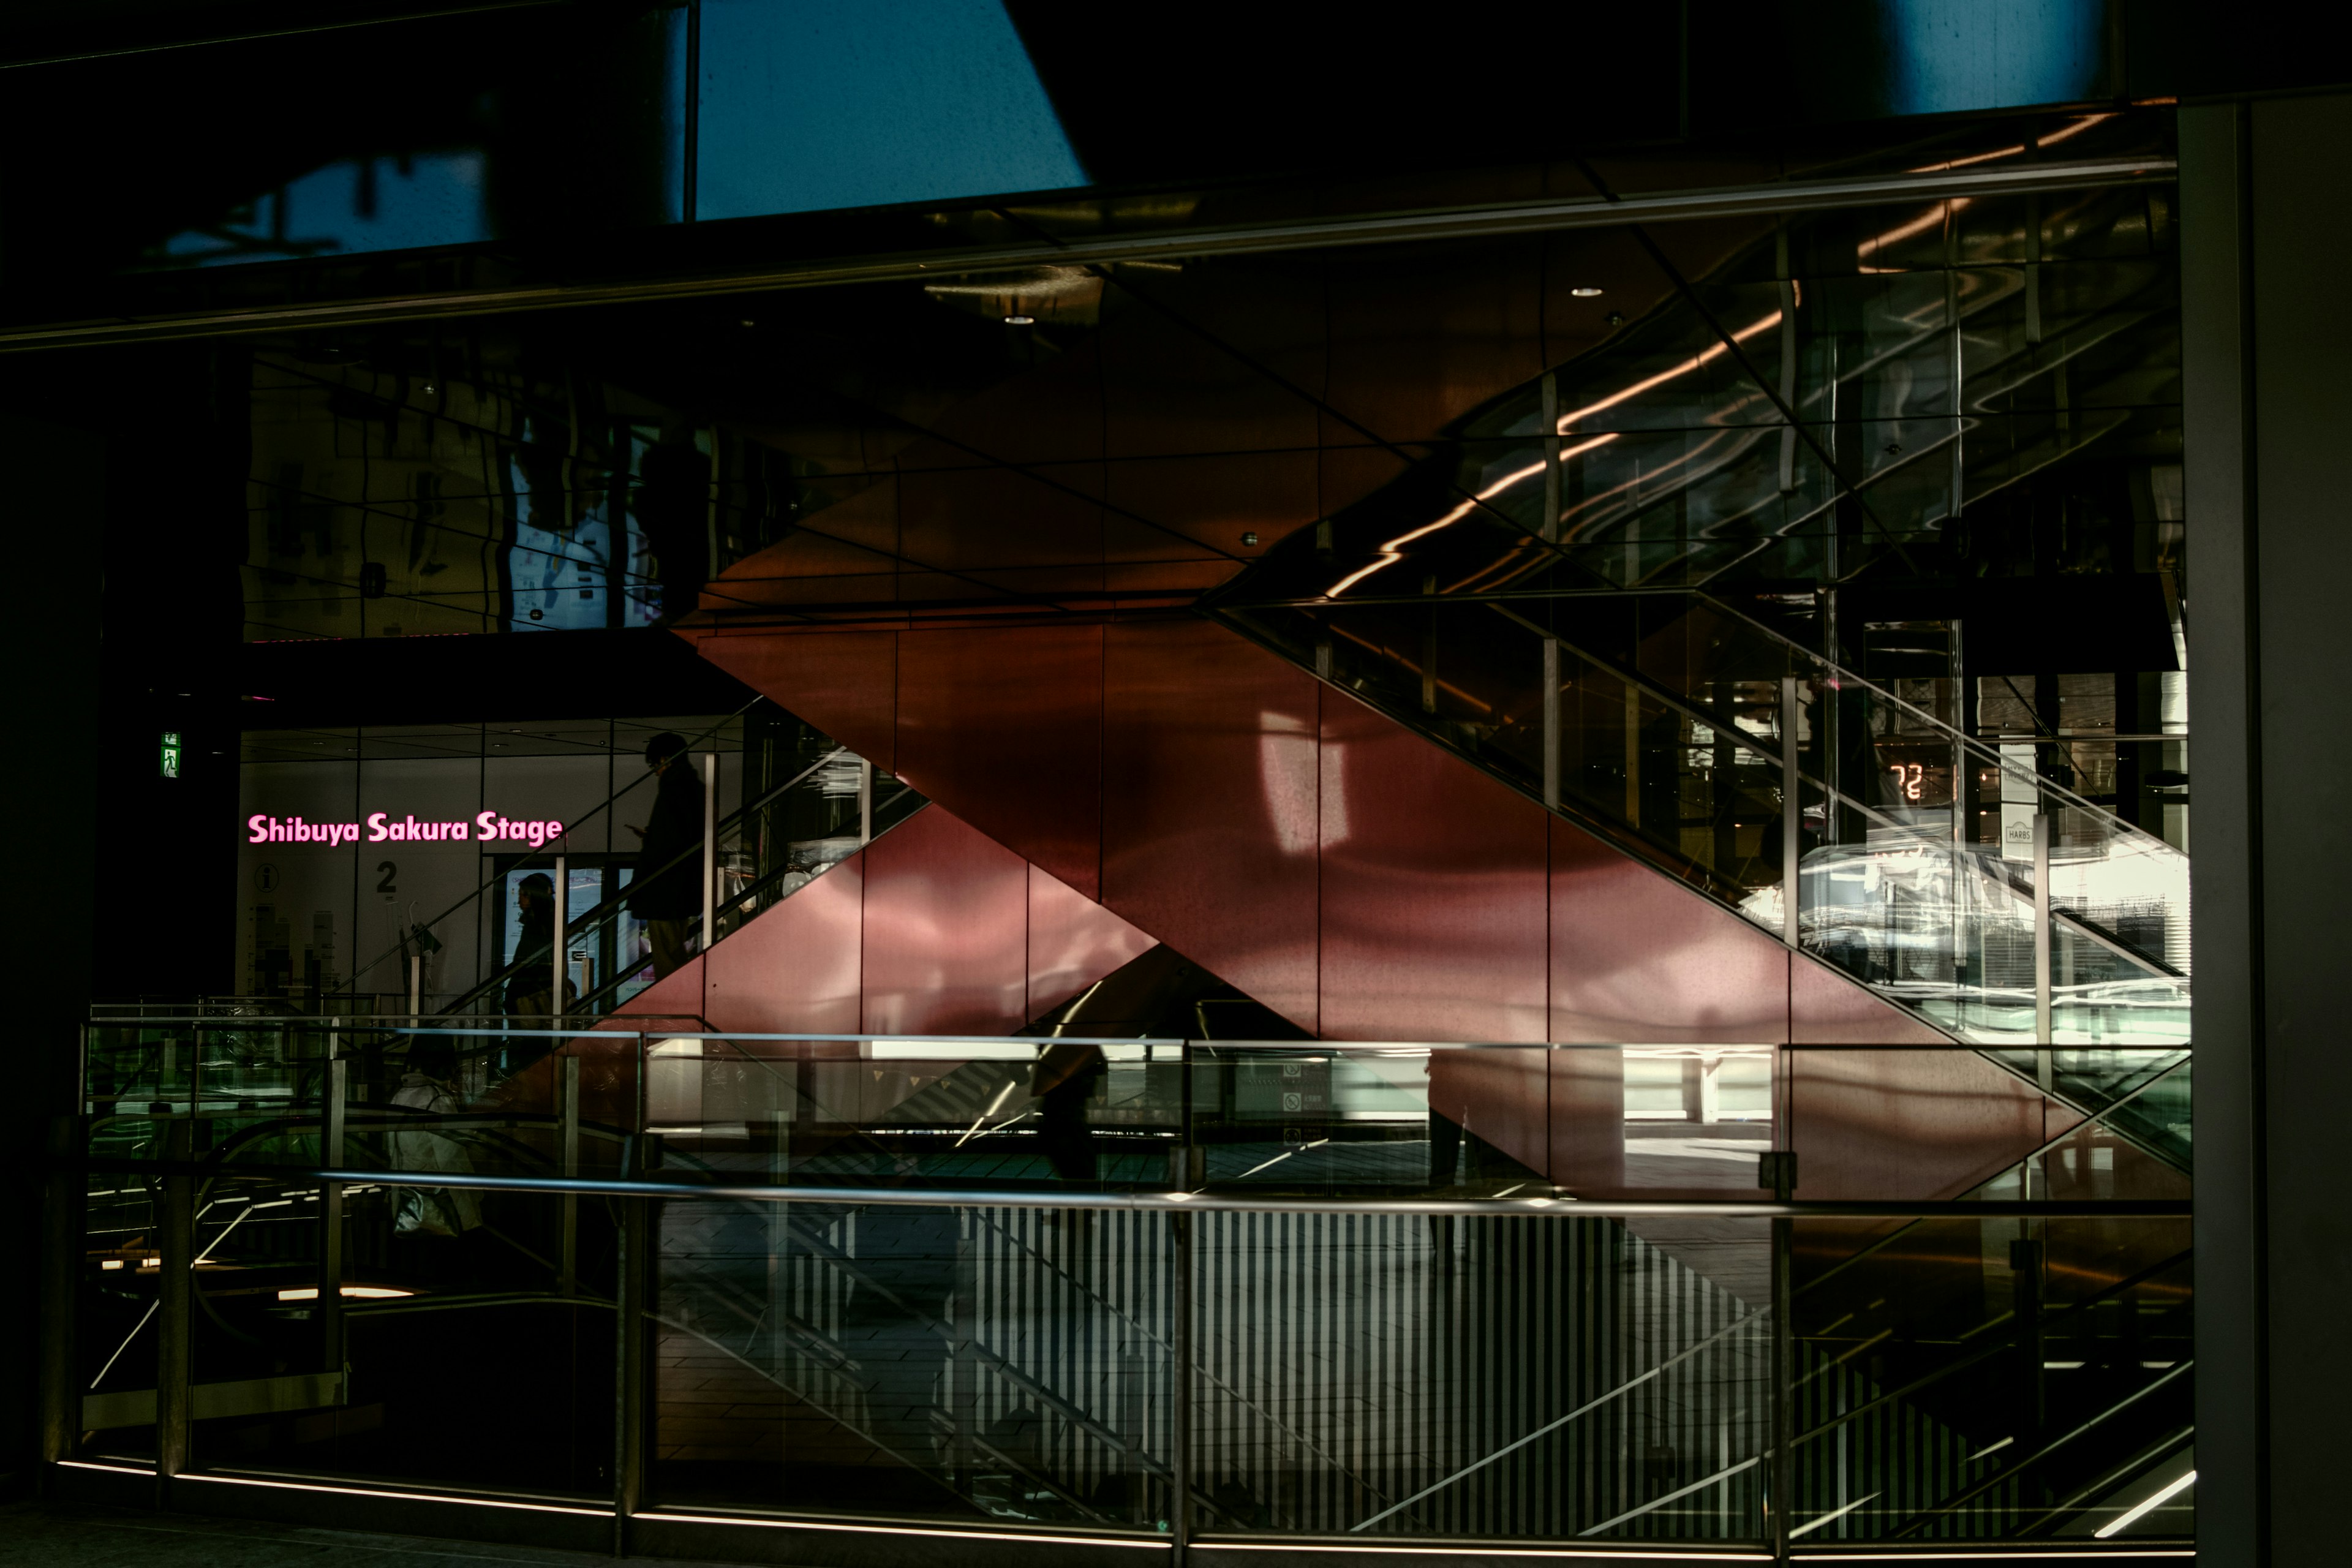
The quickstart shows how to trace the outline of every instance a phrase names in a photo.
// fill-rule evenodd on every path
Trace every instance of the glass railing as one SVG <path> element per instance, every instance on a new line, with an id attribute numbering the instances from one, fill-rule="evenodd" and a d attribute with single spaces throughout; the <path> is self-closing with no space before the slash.
<path id="1" fill-rule="evenodd" d="M 602 1027 L 585 1033 L 312 1018 L 94 1025 L 71 1229 L 77 1310 L 49 1364 L 68 1370 L 82 1464 L 293 1485 L 661 1516 L 1267 1544 L 1433 1541 L 1705 1548 L 2188 1536 L 2191 1522 L 2187 1181 L 2101 1117 L 2081 1121 L 1975 1051 L 759 1037 Z M 2097 1080 L 2118 1108 L 2184 1102 L 2179 1053 L 2055 1050 L 2034 1062 L 2048 1079 Z"/>
<path id="2" fill-rule="evenodd" d="M 928 804 L 919 794 L 843 748 L 835 747 L 789 778 L 719 819 L 713 836 L 681 851 L 662 865 L 633 868 L 615 889 L 584 910 L 566 907 L 562 1005 L 554 1007 L 551 949 L 525 953 L 457 997 L 445 1011 L 457 1015 L 514 1012 L 540 1016 L 583 1017 L 612 1014 L 627 1004 L 659 974 L 648 922 L 633 906 L 641 886 L 658 878 L 684 883 L 693 896 L 707 889 L 709 900 L 682 918 L 681 952 L 701 953 Z M 561 856 L 551 861 L 551 873 L 572 880 Z M 593 894 L 599 885 L 592 878 L 582 889 Z"/>
<path id="3" fill-rule="evenodd" d="M 398 1171 L 404 1131 L 427 1128 L 464 1147 L 467 1172 L 531 1176 L 631 1170 L 705 1184 L 960 1192 L 1198 1193 L 1336 1201 L 1760 1201 L 1778 1193 L 1807 1199 L 2184 1199 L 2190 1155 L 2189 1053 L 2145 1047 L 2025 1051 L 1777 1046 L 1575 1047 L 1055 1037 L 999 1038 L 716 1035 L 679 1019 L 629 1018 L 561 1028 L 516 1028 L 511 1018 L 410 1024 L 367 1019 L 107 1021 L 89 1029 L 84 1103 L 93 1156 L 152 1158 L 163 1128 L 194 1123 L 197 1154 L 220 1166 L 326 1167 L 330 1121 L 347 1159 Z M 1945 1126 L 1956 1100 L 1974 1107 L 1965 1136 Z"/>

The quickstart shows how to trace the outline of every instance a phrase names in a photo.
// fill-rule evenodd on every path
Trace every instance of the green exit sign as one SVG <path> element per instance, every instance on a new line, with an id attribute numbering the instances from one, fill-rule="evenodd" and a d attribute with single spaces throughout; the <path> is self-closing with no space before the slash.
<path id="1" fill-rule="evenodd" d="M 176 778 L 180 776 L 182 752 L 181 734 L 175 731 L 163 731 L 161 735 L 159 762 L 161 776 L 167 778 Z"/>

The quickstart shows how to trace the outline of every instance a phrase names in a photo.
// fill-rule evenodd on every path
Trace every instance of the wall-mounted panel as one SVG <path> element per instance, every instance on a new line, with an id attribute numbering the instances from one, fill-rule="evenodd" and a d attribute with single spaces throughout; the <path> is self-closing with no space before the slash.
<path id="1" fill-rule="evenodd" d="M 1562 1042 L 1622 1044 L 1779 1044 L 1787 1040 L 1788 952 L 1773 936 L 1564 820 L 1550 819 L 1550 1037 Z"/>
<path id="2" fill-rule="evenodd" d="M 1189 621 L 1112 626 L 1105 635 L 1103 898 L 1108 906 L 1230 984 L 1311 1032 L 1318 1028 L 1318 688 L 1311 677 L 1218 625 Z"/>
<path id="3" fill-rule="evenodd" d="M 1321 1035 L 1328 1038 L 1534 1042 L 1546 1038 L 1546 814 L 1532 802 L 1360 703 L 1326 689 L 1322 694 L 1319 785 Z"/>
<path id="4" fill-rule="evenodd" d="M 1099 891 L 1103 630 L 1098 626 L 1010 628 L 904 632 L 899 639 L 898 773 L 917 789 L 1090 898 Z"/>
<path id="5" fill-rule="evenodd" d="M 715 1030 L 748 1033 L 858 1033 L 862 1027 L 861 961 L 866 855 L 842 861 L 719 943 L 709 954 L 704 1014 Z"/>
<path id="6" fill-rule="evenodd" d="M 898 633 L 861 633 L 704 635 L 698 643 L 702 656 L 887 772 L 895 771 L 894 722 Z"/>
<path id="7" fill-rule="evenodd" d="M 1009 1034 L 1026 1023 L 1028 871 L 1022 858 L 940 809 L 926 809 L 866 848 L 864 858 L 863 1029 L 877 1034 Z"/>
<path id="8" fill-rule="evenodd" d="M 1963 1047 L 1947 1051 L 1851 1049 L 1795 1052 L 1790 1061 L 1789 1122 L 1799 1165 L 1797 1196 L 1810 1200 L 1868 1200 L 1896 1193 L 1922 1199 L 1953 1198 L 1996 1174 L 2081 1119 L 2011 1073 Z"/>
<path id="9" fill-rule="evenodd" d="M 1950 1038 L 1926 1023 L 1871 993 L 1863 984 L 1809 957 L 1792 953 L 1790 963 L 1791 1042 L 1797 1044 L 1931 1045 L 1948 1042 Z"/>
<path id="10" fill-rule="evenodd" d="M 1028 868 L 1026 1019 L 1035 1019 L 1154 946 L 1153 938 L 1034 865 Z"/>

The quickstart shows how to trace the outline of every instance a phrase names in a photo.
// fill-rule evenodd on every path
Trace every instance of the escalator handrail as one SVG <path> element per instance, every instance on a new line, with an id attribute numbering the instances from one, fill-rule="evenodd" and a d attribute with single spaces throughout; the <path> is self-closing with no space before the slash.
<path id="1" fill-rule="evenodd" d="M 648 956 L 611 975 L 593 990 L 570 1000 L 566 1011 L 557 1017 L 611 1017 L 613 1014 L 596 1011 L 595 1005 L 640 973 L 652 961 Z M 713 902 L 714 923 L 786 876 L 793 874 L 794 868 L 788 865 L 776 868 L 752 884 Z M 876 807 L 877 813 L 916 791 L 911 786 L 906 786 Z M 811 874 L 812 881 L 828 872 L 842 862 L 837 860 Z M 879 838 L 888 828 L 877 829 L 873 837 Z M 716 942 L 707 942 L 704 951 Z"/>
<path id="2" fill-rule="evenodd" d="M 431 931 L 463 908 L 497 888 L 506 874 L 498 873 L 428 921 L 414 924 L 411 930 Z M 655 776 L 649 772 L 633 779 L 575 822 L 565 824 L 567 833 L 597 816 Z M 740 719 L 767 699 L 763 696 L 754 696 L 751 700 L 688 742 L 686 751 L 690 752 L 695 745 L 717 736 L 726 724 Z M 391 957 L 406 952 L 410 938 L 404 931 L 399 942 L 354 971 L 350 978 L 354 982 Z"/>
<path id="3" fill-rule="evenodd" d="M 567 916 L 566 928 L 559 946 L 566 945 L 577 935 L 589 933 L 599 921 L 609 918 L 637 889 L 698 858 L 705 850 L 701 839 L 658 868 L 635 879 L 629 888 L 618 889 L 579 916 Z M 838 745 L 787 782 L 772 788 L 757 800 L 740 806 L 713 826 L 713 838 L 723 836 L 730 827 L 740 827 L 751 814 L 764 809 L 837 758 L 849 754 L 846 748 Z M 441 1012 L 454 1013 L 467 1004 L 492 993 L 506 982 L 533 966 L 546 968 L 553 962 L 551 956 L 519 960 L 481 981 Z"/>

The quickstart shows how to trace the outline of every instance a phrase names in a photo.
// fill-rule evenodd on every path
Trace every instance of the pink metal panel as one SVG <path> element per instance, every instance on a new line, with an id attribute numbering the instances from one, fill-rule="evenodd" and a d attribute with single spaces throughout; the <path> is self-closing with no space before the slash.
<path id="1" fill-rule="evenodd" d="M 1025 1018 L 1033 1021 L 1153 946 L 1155 939 L 1034 866 L 1028 867 L 1027 984 Z"/>
<path id="2" fill-rule="evenodd" d="M 1322 694 L 1320 792 L 1321 1036 L 1328 1038 L 1537 1042 L 1546 1038 L 1546 814 L 1535 804 L 1363 704 L 1326 689 Z"/>
<path id="3" fill-rule="evenodd" d="M 1026 1022 L 1028 869 L 1020 857 L 934 805 L 866 848 L 863 954 L 864 1031 L 877 1034 L 1009 1034 Z"/>
<path id="4" fill-rule="evenodd" d="M 898 634 L 892 632 L 781 633 L 771 631 L 746 635 L 701 635 L 697 645 L 702 656 L 887 772 L 893 770 Z"/>
<path id="5" fill-rule="evenodd" d="M 703 957 L 697 955 L 670 973 L 636 994 L 619 1012 L 620 1017 L 614 1027 L 630 1028 L 641 1026 L 627 1020 L 660 1017 L 705 1018 L 706 993 Z"/>
<path id="6" fill-rule="evenodd" d="M 1550 820 L 1550 1037 L 1563 1042 L 1629 1044 L 1780 1044 L 1787 1039 L 1788 953 L 1775 937 L 1568 822 Z"/>
<path id="7" fill-rule="evenodd" d="M 861 1028 L 861 940 L 865 853 L 843 861 L 719 942 L 707 957 L 706 1016 L 716 1031 L 748 1033 L 856 1034 Z"/>
<path id="8" fill-rule="evenodd" d="M 1813 1200 L 1952 1198 L 1990 1177 L 2081 1120 L 2074 1112 L 2047 1100 L 2032 1086 L 1963 1047 L 1948 1051 L 1829 1049 L 1792 1052 L 1789 1067 L 1790 1137 L 1799 1155 L 1798 1196 Z"/>
<path id="9" fill-rule="evenodd" d="M 1552 1134 L 1549 1119 L 1548 1049 L 1535 1047 L 1522 1049 L 1476 1049 L 1433 1051 L 1429 1055 L 1429 1107 L 1545 1179 L 1549 1178 Z"/>
<path id="10" fill-rule="evenodd" d="M 1090 898 L 1099 892 L 1103 631 L 1098 626 L 910 631 L 900 636 L 898 773 L 918 790 Z"/>
<path id="11" fill-rule="evenodd" d="M 1103 898 L 1111 910 L 1311 1033 L 1318 1024 L 1318 687 L 1306 672 L 1206 620 L 1110 626 L 1105 646 Z"/>
<path id="12" fill-rule="evenodd" d="M 1857 982 L 1809 956 L 1792 953 L 1790 967 L 1790 1039 L 1794 1044 L 1932 1045 L 1950 1039 L 1940 1031 L 1881 998 Z"/>
<path id="13" fill-rule="evenodd" d="M 1625 1100 L 1622 1052 L 1608 1049 L 1567 1049 L 1547 1052 L 1549 1081 L 1549 1129 L 1550 1181 L 1582 1195 L 1599 1195 L 1619 1190 L 1625 1180 L 1624 1116 Z"/>

